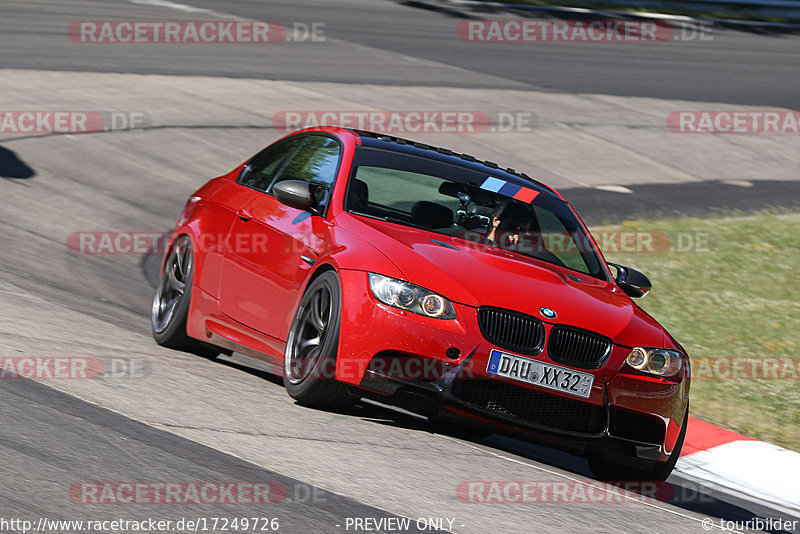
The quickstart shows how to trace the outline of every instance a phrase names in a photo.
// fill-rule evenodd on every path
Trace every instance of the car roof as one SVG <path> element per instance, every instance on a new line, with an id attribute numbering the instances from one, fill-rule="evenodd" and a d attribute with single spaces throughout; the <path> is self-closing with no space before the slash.
<path id="1" fill-rule="evenodd" d="M 381 149 L 423 157 L 433 160 L 458 165 L 473 170 L 522 186 L 532 188 L 538 191 L 553 195 L 562 200 L 564 199 L 556 190 L 528 176 L 511 168 L 502 168 L 496 163 L 489 161 L 483 161 L 468 154 L 458 153 L 451 150 L 422 143 L 390 135 L 361 130 L 342 128 L 359 136 L 362 146 Z"/>

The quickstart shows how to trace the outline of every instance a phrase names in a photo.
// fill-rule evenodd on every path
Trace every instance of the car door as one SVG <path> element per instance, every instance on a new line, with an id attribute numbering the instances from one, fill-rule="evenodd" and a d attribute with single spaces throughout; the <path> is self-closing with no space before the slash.
<path id="1" fill-rule="evenodd" d="M 281 204 L 272 194 L 274 184 L 287 179 L 302 180 L 332 188 L 338 168 L 341 152 L 339 140 L 332 136 L 311 134 L 300 138 L 298 144 L 287 158 L 263 176 L 258 185 L 263 188 L 241 212 L 240 216 L 235 222 L 228 240 L 223 272 L 221 311 L 234 320 L 260 332 L 285 341 L 296 300 L 303 282 L 317 257 L 325 253 L 329 242 L 330 224 L 322 217 Z M 265 187 L 266 174 L 272 178 Z"/>

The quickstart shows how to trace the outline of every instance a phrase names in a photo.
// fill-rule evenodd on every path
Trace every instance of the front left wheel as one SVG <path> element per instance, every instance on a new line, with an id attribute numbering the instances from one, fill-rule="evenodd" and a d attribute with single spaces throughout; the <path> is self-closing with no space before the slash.
<path id="1" fill-rule="evenodd" d="M 326 271 L 312 281 L 301 300 L 292 323 L 287 341 L 284 362 L 284 384 L 289 395 L 302 405 L 320 408 L 342 408 L 353 404 L 358 398 L 349 393 L 345 385 L 335 380 L 335 373 L 341 313 L 341 290 L 338 276 L 332 271 Z"/>

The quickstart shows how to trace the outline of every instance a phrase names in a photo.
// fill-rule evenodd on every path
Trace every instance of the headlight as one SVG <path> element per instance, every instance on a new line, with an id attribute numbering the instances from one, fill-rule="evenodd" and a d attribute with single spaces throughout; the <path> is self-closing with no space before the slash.
<path id="1" fill-rule="evenodd" d="M 375 297 L 385 304 L 418 314 L 439 319 L 456 319 L 456 313 L 452 302 L 433 292 L 410 283 L 400 280 L 376 274 L 370 272 L 369 281 L 371 290 Z"/>
<path id="2" fill-rule="evenodd" d="M 680 352 L 661 348 L 647 347 L 636 347 L 630 352 L 625 361 L 631 367 L 637 370 L 658 376 L 667 377 L 673 376 L 680 371 L 683 356 Z"/>

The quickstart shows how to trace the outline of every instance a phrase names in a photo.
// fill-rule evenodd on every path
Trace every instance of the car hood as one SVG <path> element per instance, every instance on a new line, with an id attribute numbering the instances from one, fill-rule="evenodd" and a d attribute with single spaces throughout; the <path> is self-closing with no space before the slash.
<path id="1" fill-rule="evenodd" d="M 486 305 L 515 310 L 544 319 L 539 310 L 543 307 L 552 308 L 558 316 L 551 322 L 570 325 L 600 333 L 623 345 L 662 345 L 665 339 L 664 329 L 640 308 L 615 284 L 509 252 L 477 245 L 443 235 L 381 221 L 352 217 L 353 231 L 375 246 L 396 265 L 408 281 L 437 292 L 457 303 L 473 307 Z"/>

